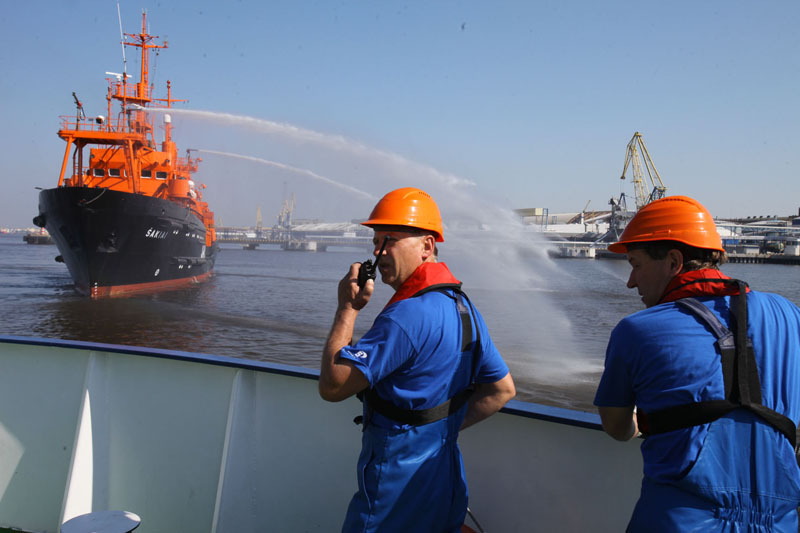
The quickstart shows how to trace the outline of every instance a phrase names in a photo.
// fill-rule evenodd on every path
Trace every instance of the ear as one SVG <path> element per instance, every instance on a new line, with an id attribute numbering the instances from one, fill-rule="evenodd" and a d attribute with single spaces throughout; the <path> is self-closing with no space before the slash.
<path id="1" fill-rule="evenodd" d="M 669 250 L 666 257 L 667 261 L 667 265 L 671 276 L 675 276 L 681 272 L 683 268 L 683 263 L 684 259 L 681 251 L 673 248 L 674 249 Z"/>
<path id="2" fill-rule="evenodd" d="M 427 261 L 430 257 L 434 255 L 436 246 L 435 242 L 435 238 L 431 235 L 424 235 L 422 239 L 422 257 L 423 261 Z"/>

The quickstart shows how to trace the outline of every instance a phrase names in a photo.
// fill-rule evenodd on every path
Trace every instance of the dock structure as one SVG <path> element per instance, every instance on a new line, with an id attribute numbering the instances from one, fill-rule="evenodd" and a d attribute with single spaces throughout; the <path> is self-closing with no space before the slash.
<path id="1" fill-rule="evenodd" d="M 772 264 L 800 265 L 800 256 L 796 255 L 788 255 L 784 253 L 764 253 L 754 254 L 728 253 L 728 263 Z"/>
<path id="2" fill-rule="evenodd" d="M 219 243 L 240 244 L 245 249 L 254 250 L 261 245 L 278 245 L 282 250 L 291 251 L 324 252 L 330 247 L 355 247 L 373 251 L 372 236 L 349 231 L 331 231 L 327 234 L 296 230 L 265 231 L 257 232 L 235 228 L 219 228 L 217 232 Z"/>
<path id="3" fill-rule="evenodd" d="M 605 249 L 605 244 L 592 242 L 570 241 L 559 241 L 551 243 L 555 246 L 549 250 L 549 254 L 554 257 L 565 258 L 577 258 L 592 259 L 596 258 L 598 249 Z"/>
<path id="4" fill-rule="evenodd" d="M 597 242 L 565 241 L 554 241 L 550 243 L 552 247 L 549 251 L 550 257 L 561 258 L 602 259 L 625 259 L 625 255 L 611 252 L 607 248 L 607 243 Z M 793 253 L 797 250 L 787 246 L 781 253 L 744 253 L 733 251 L 728 252 L 728 263 L 800 265 L 800 254 Z"/>

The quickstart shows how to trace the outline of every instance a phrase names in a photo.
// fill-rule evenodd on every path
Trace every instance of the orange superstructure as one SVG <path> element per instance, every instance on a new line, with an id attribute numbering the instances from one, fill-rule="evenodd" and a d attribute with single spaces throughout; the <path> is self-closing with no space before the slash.
<path id="1" fill-rule="evenodd" d="M 155 44 L 156 37 L 146 31 L 146 14 L 142 15 L 141 33 L 125 33 L 122 45 L 138 48 L 141 54 L 139 82 L 131 82 L 127 73 L 108 73 L 107 114 L 86 118 L 81 101 L 73 92 L 77 110 L 75 116 L 62 117 L 58 135 L 67 143 L 56 188 L 40 194 L 40 216 L 33 221 L 40 225 L 52 225 L 52 218 L 69 219 L 63 240 L 69 248 L 86 248 L 82 253 L 93 254 L 92 248 L 107 250 L 112 248 L 88 242 L 90 230 L 80 220 L 68 218 L 80 214 L 72 213 L 68 216 L 60 198 L 68 194 L 80 196 L 88 191 L 98 191 L 118 199 L 105 209 L 119 209 L 120 218 L 114 219 L 106 213 L 103 223 L 115 226 L 107 231 L 117 243 L 120 233 L 130 231 L 135 242 L 141 224 L 146 238 L 158 235 L 158 240 L 168 240 L 161 235 L 169 226 L 171 235 L 183 235 L 196 240 L 201 223 L 203 248 L 198 258 L 207 263 L 210 255 L 212 268 L 216 242 L 214 216 L 201 194 L 206 185 L 198 185 L 191 179 L 202 159 L 192 158 L 190 149 L 182 158 L 172 137 L 171 118 L 168 111 L 177 100 L 172 98 L 171 85 L 167 80 L 167 98 L 154 98 L 149 79 L 149 54 L 152 49 L 167 48 L 167 43 Z M 92 280 L 92 257 L 78 257 L 73 265 L 61 250 L 77 285 L 86 284 L 99 287 L 109 283 Z M 171 250 L 162 242 L 161 248 L 152 250 L 154 254 L 170 254 L 170 264 L 195 264 L 184 243 L 174 242 Z M 154 270 L 157 280 L 138 280 L 126 285 L 141 286 L 163 285 L 165 268 L 159 267 Z M 134 195 L 142 215 L 137 219 L 130 218 L 130 206 L 135 200 L 124 195 Z M 157 143 L 154 124 L 156 118 L 163 118 L 163 140 Z M 140 202 L 143 197 L 169 202 L 158 208 Z M 83 199 L 82 207 L 101 198 L 95 195 Z M 147 246 L 134 248 L 136 256 L 147 254 Z M 89 268 L 88 276 L 76 276 L 76 271 Z M 115 115 L 111 109 L 114 102 L 119 103 L 119 110 Z M 179 278 L 186 277 L 182 271 L 169 274 Z M 187 212 L 192 218 L 191 229 L 187 224 Z M 113 246 L 115 253 L 120 251 L 119 246 Z M 109 269 L 106 259 L 104 269 Z"/>
<path id="2" fill-rule="evenodd" d="M 141 34 L 124 34 L 134 41 L 123 41 L 124 45 L 140 48 L 141 58 L 140 82 L 128 84 L 127 73 L 108 79 L 108 118 L 101 116 L 86 119 L 80 102 L 76 100 L 79 110 L 76 117 L 62 117 L 62 124 L 58 134 L 67 144 L 58 185 L 98 187 L 167 199 L 181 203 L 196 212 L 201 219 L 208 222 L 206 240 L 209 247 L 216 239 L 212 213 L 202 198 L 202 186 L 197 187 L 191 179 L 191 174 L 197 171 L 200 158 L 191 158 L 188 149 L 186 157 L 179 157 L 172 136 L 171 116 L 164 113 L 164 141 L 158 146 L 154 137 L 153 114 L 145 110 L 154 100 L 164 102 L 169 109 L 173 102 L 184 101 L 171 98 L 171 83 L 167 80 L 167 99 L 152 99 L 152 89 L 149 84 L 149 53 L 151 49 L 167 48 L 167 43 L 160 45 L 151 42 L 159 37 L 146 33 L 146 13 L 143 13 Z M 121 111 L 112 119 L 112 103 L 115 99 L 121 103 Z M 70 152 L 73 145 L 72 172 L 66 177 Z M 88 145 L 101 145 L 89 150 L 88 160 L 84 160 L 84 147 Z"/>

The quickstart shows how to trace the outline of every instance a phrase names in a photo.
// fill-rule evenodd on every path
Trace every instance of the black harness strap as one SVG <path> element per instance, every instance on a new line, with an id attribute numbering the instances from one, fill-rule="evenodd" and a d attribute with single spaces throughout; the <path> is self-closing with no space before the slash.
<path id="1" fill-rule="evenodd" d="M 470 375 L 470 386 L 439 405 L 425 409 L 409 409 L 401 408 L 379 396 L 373 387 L 358 396 L 367 403 L 367 408 L 398 422 L 410 425 L 425 425 L 443 419 L 460 410 L 469 399 L 474 390 L 473 384 L 477 374 L 480 355 L 480 333 L 476 321 L 474 329 L 471 321 L 475 318 L 468 297 L 460 290 L 461 284 L 435 284 L 419 291 L 411 297 L 417 297 L 432 291 L 440 291 L 455 301 L 461 321 L 462 326 L 461 353 L 472 351 L 472 365 Z M 354 420 L 357 424 L 362 423 L 363 419 L 359 416 Z M 447 290 L 455 291 L 455 296 L 448 295 Z M 473 342 L 473 328 L 477 338 Z M 464 299 L 470 304 L 465 304 Z"/>
<path id="2" fill-rule="evenodd" d="M 438 291 L 455 300 L 462 324 L 462 335 L 461 352 L 469 351 L 473 336 L 472 327 L 472 322 L 470 319 L 470 309 L 464 303 L 464 299 L 469 300 L 460 288 L 462 284 L 454 284 L 446 283 L 444 284 L 438 284 L 429 286 L 415 293 L 412 297 L 418 297 L 426 293 L 433 291 Z M 458 295 L 454 298 L 447 293 L 446 290 L 452 290 Z M 473 364 L 473 369 L 476 367 L 474 359 Z M 480 341 L 479 335 L 478 331 L 478 341 Z"/>
<path id="3" fill-rule="evenodd" d="M 401 423 L 411 425 L 425 425 L 442 419 L 458 411 L 468 400 L 474 389 L 470 387 L 460 392 L 448 400 L 434 407 L 418 410 L 401 408 L 382 398 L 371 387 L 365 394 L 365 399 L 368 403 L 368 407 L 386 417 Z"/>
<path id="4" fill-rule="evenodd" d="M 725 327 L 711 310 L 695 298 L 683 298 L 675 302 L 688 311 L 709 328 L 717 339 L 715 343 L 720 351 L 725 393 L 725 399 L 685 404 L 645 414 L 648 435 L 663 433 L 711 422 L 738 408 L 745 408 L 754 412 L 787 437 L 795 448 L 797 428 L 791 419 L 763 405 L 760 381 L 752 343 L 747 336 L 747 309 L 746 284 L 738 280 L 731 280 L 738 284 L 739 294 L 731 297 L 732 325 L 736 331 L 735 335 Z M 733 306 L 737 308 L 734 316 Z"/>

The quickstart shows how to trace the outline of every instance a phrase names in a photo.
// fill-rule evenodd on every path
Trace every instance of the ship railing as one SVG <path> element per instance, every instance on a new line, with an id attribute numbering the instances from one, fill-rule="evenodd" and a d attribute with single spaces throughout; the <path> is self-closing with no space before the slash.
<path id="1" fill-rule="evenodd" d="M 177 168 L 185 170 L 189 172 L 196 172 L 198 169 L 198 159 L 194 159 L 182 157 L 178 157 L 176 165 Z"/>
<path id="2" fill-rule="evenodd" d="M 143 87 L 143 94 L 138 94 L 137 89 L 138 84 L 132 83 L 113 82 L 112 85 L 113 96 L 120 99 L 122 98 L 140 100 L 151 100 L 151 87 Z"/>
<path id="3" fill-rule="evenodd" d="M 318 396 L 318 372 L 282 364 L 150 348 L 0 335 L 0 446 L 4 452 L 0 464 L 0 525 L 19 531 L 55 531 L 69 518 L 101 509 L 126 509 L 142 517 L 141 531 L 329 531 L 341 522 L 352 494 L 357 490 L 355 467 L 361 445 L 361 430 L 351 422 L 362 407 L 354 397 L 340 403 L 325 403 Z M 597 414 L 513 401 L 499 413 L 459 435 L 469 487 L 470 506 L 487 530 L 504 532 L 553 531 L 619 532 L 623 531 L 640 492 L 642 466 L 639 438 L 627 443 L 618 443 L 603 433 Z M 37 401 L 18 401 L 34 393 Z"/>
<path id="4" fill-rule="evenodd" d="M 91 132 L 121 132 L 125 130 L 125 122 L 123 118 L 111 119 L 104 117 L 100 120 L 99 117 L 88 117 L 84 119 L 79 119 L 74 116 L 61 116 L 61 130 L 75 130 Z"/>

